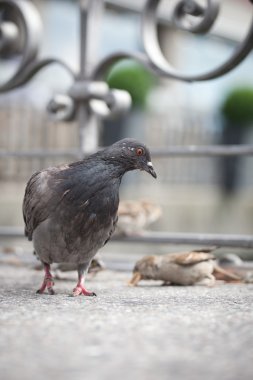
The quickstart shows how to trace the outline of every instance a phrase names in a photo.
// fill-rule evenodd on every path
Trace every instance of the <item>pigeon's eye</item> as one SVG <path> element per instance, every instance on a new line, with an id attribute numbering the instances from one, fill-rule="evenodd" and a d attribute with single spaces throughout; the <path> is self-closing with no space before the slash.
<path id="1" fill-rule="evenodd" d="M 144 153 L 144 149 L 143 149 L 139 147 L 139 148 L 136 149 L 136 155 L 139 156 L 143 155 Z"/>

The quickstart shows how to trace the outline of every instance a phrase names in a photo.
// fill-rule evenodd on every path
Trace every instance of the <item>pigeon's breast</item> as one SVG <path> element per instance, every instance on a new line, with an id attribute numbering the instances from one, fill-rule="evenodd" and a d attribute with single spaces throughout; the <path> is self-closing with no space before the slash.
<path id="1" fill-rule="evenodd" d="M 88 199 L 81 199 L 73 201 L 64 201 L 47 220 L 40 224 L 34 233 L 33 238 L 36 252 L 41 260 L 48 262 L 72 262 L 79 263 L 89 261 L 93 258 L 96 253 L 107 241 L 114 230 L 119 202 L 118 187 L 112 186 L 107 186 L 94 194 Z"/>

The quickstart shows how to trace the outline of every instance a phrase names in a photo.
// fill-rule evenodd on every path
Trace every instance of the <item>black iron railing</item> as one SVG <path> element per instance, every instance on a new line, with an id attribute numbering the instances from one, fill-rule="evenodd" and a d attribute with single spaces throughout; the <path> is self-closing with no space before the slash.
<path id="1" fill-rule="evenodd" d="M 245 39 L 240 42 L 230 57 L 223 63 L 210 71 L 193 75 L 188 75 L 179 71 L 170 64 L 163 54 L 157 37 L 157 9 L 161 0 L 146 0 L 142 15 L 142 37 L 144 53 L 127 53 L 123 51 L 109 55 L 99 62 L 93 62 L 93 53 L 100 22 L 104 8 L 104 0 L 80 0 L 80 60 L 79 69 L 76 73 L 66 62 L 54 57 L 39 59 L 38 55 L 41 35 L 41 21 L 38 11 L 29 0 L 0 0 L 0 56 L 10 58 L 14 56 L 19 56 L 19 63 L 14 74 L 5 82 L 0 85 L 0 92 L 6 92 L 24 85 L 42 69 L 52 64 L 57 64 L 63 67 L 72 77 L 72 84 L 67 93 L 56 96 L 49 101 L 48 110 L 56 116 L 58 120 L 79 120 L 80 144 L 76 150 L 62 151 L 38 150 L 23 152 L 15 152 L 0 151 L 0 157 L 51 157 L 59 156 L 82 157 L 98 148 L 97 123 L 97 118 L 105 118 L 113 114 L 126 112 L 131 107 L 131 98 L 127 92 L 109 88 L 104 79 L 105 74 L 112 64 L 124 58 L 131 58 L 137 61 L 159 76 L 188 82 L 210 80 L 221 76 L 229 72 L 239 64 L 251 51 L 253 47 L 253 8 L 252 12 L 252 20 Z M 219 14 L 219 2 L 215 0 L 206 0 L 205 6 L 200 6 L 196 0 L 182 0 L 176 2 L 171 21 L 175 27 L 194 33 L 208 33 Z M 127 241 L 135 242 L 197 244 L 213 244 L 228 246 L 253 248 L 253 236 L 216 235 L 206 234 L 178 234 L 149 232 L 137 237 L 126 237 L 121 239 Z M 253 146 L 188 146 L 186 147 L 173 147 L 154 150 L 152 155 L 162 158 L 173 156 L 212 156 L 253 155 Z M 15 228 L 0 228 L 0 236 L 22 236 L 23 230 Z M 191 22 L 187 19 L 191 16 Z"/>

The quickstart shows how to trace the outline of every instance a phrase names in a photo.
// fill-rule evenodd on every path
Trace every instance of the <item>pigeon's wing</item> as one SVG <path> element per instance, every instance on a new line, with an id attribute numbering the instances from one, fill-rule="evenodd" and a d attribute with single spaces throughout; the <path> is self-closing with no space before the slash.
<path id="1" fill-rule="evenodd" d="M 53 196 L 53 193 L 48 184 L 50 178 L 52 174 L 53 168 L 42 171 L 34 173 L 28 182 L 26 187 L 25 194 L 23 202 L 23 216 L 25 224 L 25 236 L 27 236 L 29 240 L 33 240 L 32 239 L 33 232 L 40 223 L 47 219 L 51 211 L 51 209 L 54 204 L 51 200 Z"/>
<path id="2" fill-rule="evenodd" d="M 113 225 L 111 230 L 109 234 L 109 236 L 106 240 L 104 244 L 105 246 L 107 243 L 111 238 L 111 237 L 115 230 L 118 219 L 118 215 L 117 214 L 113 221 Z"/>
<path id="3" fill-rule="evenodd" d="M 215 260 L 215 256 L 209 253 L 203 252 L 197 252 L 193 251 L 191 252 L 186 252 L 173 254 L 169 254 L 168 256 L 170 259 L 170 261 L 180 265 L 191 265 L 196 264 L 203 261 L 214 260 Z"/>
<path id="4" fill-rule="evenodd" d="M 31 241 L 33 233 L 37 226 L 45 220 L 57 210 L 61 204 L 61 210 L 68 210 L 65 214 L 61 212 L 59 218 L 63 219 L 67 217 L 71 220 L 76 220 L 75 228 L 81 227 L 82 232 L 85 225 L 83 227 L 83 221 L 90 216 L 85 208 L 89 202 L 93 204 L 93 213 L 96 213 L 96 208 L 100 209 L 99 198 L 103 190 L 107 188 L 111 179 L 102 160 L 90 160 L 81 161 L 66 165 L 61 165 L 56 167 L 52 167 L 34 174 L 29 181 L 26 188 L 23 204 L 23 213 L 25 224 L 25 234 Z M 118 187 L 121 181 L 115 181 L 115 198 L 114 203 L 118 206 Z M 113 232 L 117 221 L 115 215 L 112 215 L 112 227 L 109 235 L 108 240 Z M 108 196 L 112 203 L 112 196 L 111 192 Z M 80 223 L 77 222 L 79 217 Z M 98 199 L 97 203 L 94 199 Z"/>

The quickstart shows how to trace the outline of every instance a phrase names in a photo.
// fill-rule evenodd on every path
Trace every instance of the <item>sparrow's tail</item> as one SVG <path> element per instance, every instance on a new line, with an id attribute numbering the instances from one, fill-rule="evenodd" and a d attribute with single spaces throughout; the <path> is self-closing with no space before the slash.
<path id="1" fill-rule="evenodd" d="M 216 278 L 221 279 L 222 279 L 225 281 L 233 281 L 242 282 L 243 280 L 243 278 L 229 271 L 225 270 L 219 266 L 217 265 L 215 265 L 213 274 Z"/>

